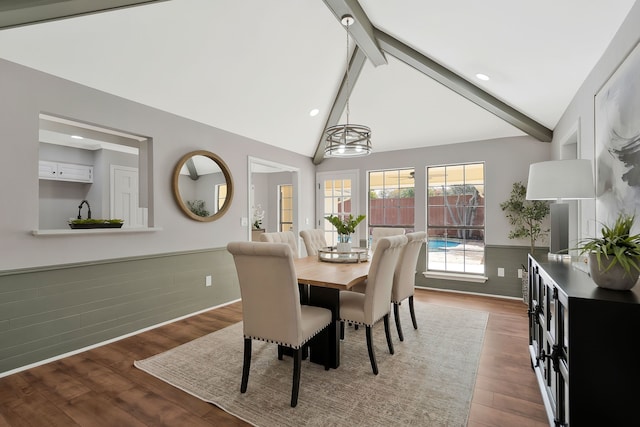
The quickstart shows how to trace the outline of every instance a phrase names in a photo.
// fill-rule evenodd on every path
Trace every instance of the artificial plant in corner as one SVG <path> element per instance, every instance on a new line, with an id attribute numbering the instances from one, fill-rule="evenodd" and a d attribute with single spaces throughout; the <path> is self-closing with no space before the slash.
<path id="1" fill-rule="evenodd" d="M 526 200 L 526 186 L 520 182 L 514 182 L 512 188 L 510 198 L 499 205 L 513 227 L 508 236 L 511 239 L 529 238 L 530 242 L 530 253 L 534 254 L 535 245 L 537 240 L 546 234 L 549 230 L 542 227 L 543 222 L 550 212 L 549 202 L 540 200 Z"/>

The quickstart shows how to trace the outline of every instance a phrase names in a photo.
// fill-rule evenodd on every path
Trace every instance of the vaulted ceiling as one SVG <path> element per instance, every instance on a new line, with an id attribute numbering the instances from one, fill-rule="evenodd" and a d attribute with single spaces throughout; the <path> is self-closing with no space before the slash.
<path id="1" fill-rule="evenodd" d="M 357 19 L 351 30 L 352 55 L 350 74 L 350 122 L 371 126 L 374 152 L 439 145 L 529 134 L 542 141 L 550 141 L 553 129 L 576 92 L 598 60 L 633 5 L 635 0 L 579 0 L 520 2 L 505 0 L 459 0 L 454 2 L 366 0 L 272 0 L 193 0 L 141 1 L 36 0 L 30 1 L 4 1 L 0 12 L 0 57 L 88 86 L 314 158 L 317 163 L 322 160 L 322 132 L 328 125 L 343 121 L 347 88 L 344 83 L 347 59 L 345 30 L 339 18 L 347 12 Z M 85 14 L 96 9 L 95 2 L 110 10 Z M 479 80 L 478 72 L 491 77 L 488 81 Z M 313 108 L 320 111 L 314 118 L 309 113 Z M 135 7 L 117 8 L 138 3 Z"/>

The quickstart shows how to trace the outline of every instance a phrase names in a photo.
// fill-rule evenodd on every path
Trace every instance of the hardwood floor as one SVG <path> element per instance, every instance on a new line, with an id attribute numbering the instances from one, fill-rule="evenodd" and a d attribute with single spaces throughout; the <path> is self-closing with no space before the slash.
<path id="1" fill-rule="evenodd" d="M 248 426 L 244 422 L 133 367 L 133 361 L 143 359 L 232 324 L 241 320 L 241 303 L 234 304 L 201 314 L 94 349 L 0 379 L 0 426 Z M 490 312 L 468 424 L 469 427 L 501 426 L 548 426 L 539 390 L 528 357 L 528 344 L 526 306 L 520 301 L 425 290 L 417 290 L 415 299 L 436 304 Z"/>

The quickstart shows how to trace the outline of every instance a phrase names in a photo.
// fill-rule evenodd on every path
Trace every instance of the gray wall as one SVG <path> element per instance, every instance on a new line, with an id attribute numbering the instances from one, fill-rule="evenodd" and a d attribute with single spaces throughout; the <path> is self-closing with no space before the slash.
<path id="1" fill-rule="evenodd" d="M 239 295 L 233 264 L 224 247 L 230 241 L 247 239 L 248 231 L 240 222 L 247 214 L 247 158 L 249 154 L 299 168 L 301 172 L 301 215 L 313 217 L 315 173 L 309 158 L 48 75 L 4 60 L 0 60 L 0 139 L 5 155 L 0 156 L 0 174 L 3 203 L 0 207 L 0 372 L 90 345 L 186 314 L 237 299 Z M 31 231 L 40 228 L 38 163 L 39 157 L 39 116 L 41 112 L 152 138 L 153 168 L 151 172 L 153 196 L 150 214 L 158 231 L 142 233 L 72 234 L 33 236 Z M 217 221 L 205 223 L 191 220 L 180 211 L 173 198 L 171 180 L 175 165 L 184 154 L 195 150 L 208 150 L 220 156 L 230 168 L 235 190 L 230 210 Z M 77 215 L 77 204 L 85 196 L 70 190 L 65 193 L 71 207 L 65 217 Z M 213 274 L 214 287 L 204 288 L 205 274 Z M 210 257 L 190 256 L 201 252 L 217 254 Z M 74 162 L 70 155 L 58 160 Z"/>
<path id="2" fill-rule="evenodd" d="M 12 154 L 0 157 L 3 199 L 11 202 L 0 206 L 0 216 L 3 220 L 0 225 L 0 270 L 52 265 L 222 247 L 232 240 L 246 240 L 249 231 L 241 223 L 241 218 L 247 216 L 247 158 L 249 154 L 263 159 L 290 165 L 301 169 L 301 216 L 313 217 L 313 188 L 315 177 L 313 167 L 309 158 L 92 89 L 0 59 L 0 91 L 2 98 L 0 105 L 0 138 L 4 152 Z M 153 168 L 152 172 L 153 204 L 150 208 L 151 224 L 162 231 L 139 234 L 32 236 L 30 231 L 39 228 L 38 138 L 40 112 L 150 137 L 152 141 Z M 230 168 L 235 188 L 233 201 L 228 212 L 216 222 L 202 223 L 187 218 L 176 206 L 171 189 L 171 176 L 176 163 L 185 153 L 196 150 L 208 150 L 220 156 Z"/>
<path id="3" fill-rule="evenodd" d="M 520 280 L 517 276 L 517 271 L 521 264 L 525 264 L 528 244 L 527 240 L 511 240 L 507 237 L 511 227 L 499 205 L 509 197 L 513 182 L 520 181 L 527 183 L 529 163 L 548 160 L 551 154 L 551 144 L 540 142 L 530 137 L 519 137 L 463 143 L 459 144 L 373 154 L 364 158 L 351 159 L 347 162 L 341 159 L 331 159 L 324 162 L 317 167 L 318 172 L 358 169 L 359 177 L 359 204 L 363 214 L 367 205 L 367 171 L 382 169 L 415 167 L 415 230 L 425 230 L 426 224 L 426 176 L 426 166 L 457 163 L 478 162 L 485 162 L 485 197 L 486 209 L 485 213 L 486 233 L 485 273 L 488 278 L 487 283 L 473 283 L 455 280 L 443 280 L 425 279 L 420 273 L 425 271 L 426 255 L 420 258 L 416 283 L 420 286 L 517 297 L 520 293 Z M 498 267 L 505 269 L 505 277 L 497 277 Z M 359 238 L 364 240 L 366 231 L 364 226 L 359 231 Z M 502 250 L 506 247 L 517 247 L 517 250 Z"/>
<path id="4" fill-rule="evenodd" d="M 247 154 L 300 168 L 301 174 L 301 218 L 314 218 L 315 169 L 308 158 L 69 82 L 0 59 L 0 139 L 5 155 L 0 156 L 3 203 L 0 207 L 0 311 L 0 372 L 123 334 L 239 297 L 230 256 L 222 248 L 231 240 L 246 240 L 247 232 L 240 220 L 247 213 Z M 153 225 L 163 229 L 154 233 L 35 237 L 29 231 L 38 228 L 38 115 L 43 112 L 151 137 L 153 141 Z M 579 157 L 593 158 L 593 96 L 640 39 L 640 4 L 636 3 L 607 51 L 582 86 L 555 129 L 553 144 L 539 143 L 527 137 L 485 141 L 372 155 L 365 159 L 328 160 L 318 167 L 318 171 L 359 169 L 362 198 L 366 197 L 366 170 L 414 166 L 417 182 L 424 182 L 425 165 L 485 160 L 487 167 L 487 269 L 505 268 L 506 278 L 493 277 L 484 285 L 445 281 L 424 282 L 418 275 L 418 285 L 519 296 L 519 281 L 514 276 L 528 245 L 507 239 L 508 225 L 497 204 L 507 198 L 513 181 L 526 180 L 529 163 L 560 156 L 563 142 L 576 126 L 580 132 Z M 173 168 L 183 153 L 204 148 L 221 156 L 230 167 L 236 189 L 229 213 L 219 220 L 205 224 L 187 219 L 174 204 L 170 187 Z M 416 209 L 416 229 L 424 228 L 424 210 Z M 203 287 L 203 275 L 214 274 L 214 287 Z M 417 206 L 424 206 L 425 193 L 416 189 Z"/>

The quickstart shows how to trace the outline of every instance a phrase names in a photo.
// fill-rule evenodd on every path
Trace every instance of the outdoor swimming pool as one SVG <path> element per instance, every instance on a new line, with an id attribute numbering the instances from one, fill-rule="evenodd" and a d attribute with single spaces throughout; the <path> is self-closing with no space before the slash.
<path id="1" fill-rule="evenodd" d="M 449 248 L 455 247 L 459 245 L 459 242 L 448 240 L 434 239 L 432 239 L 428 241 L 428 249 L 429 251 L 440 250 L 445 250 Z"/>

